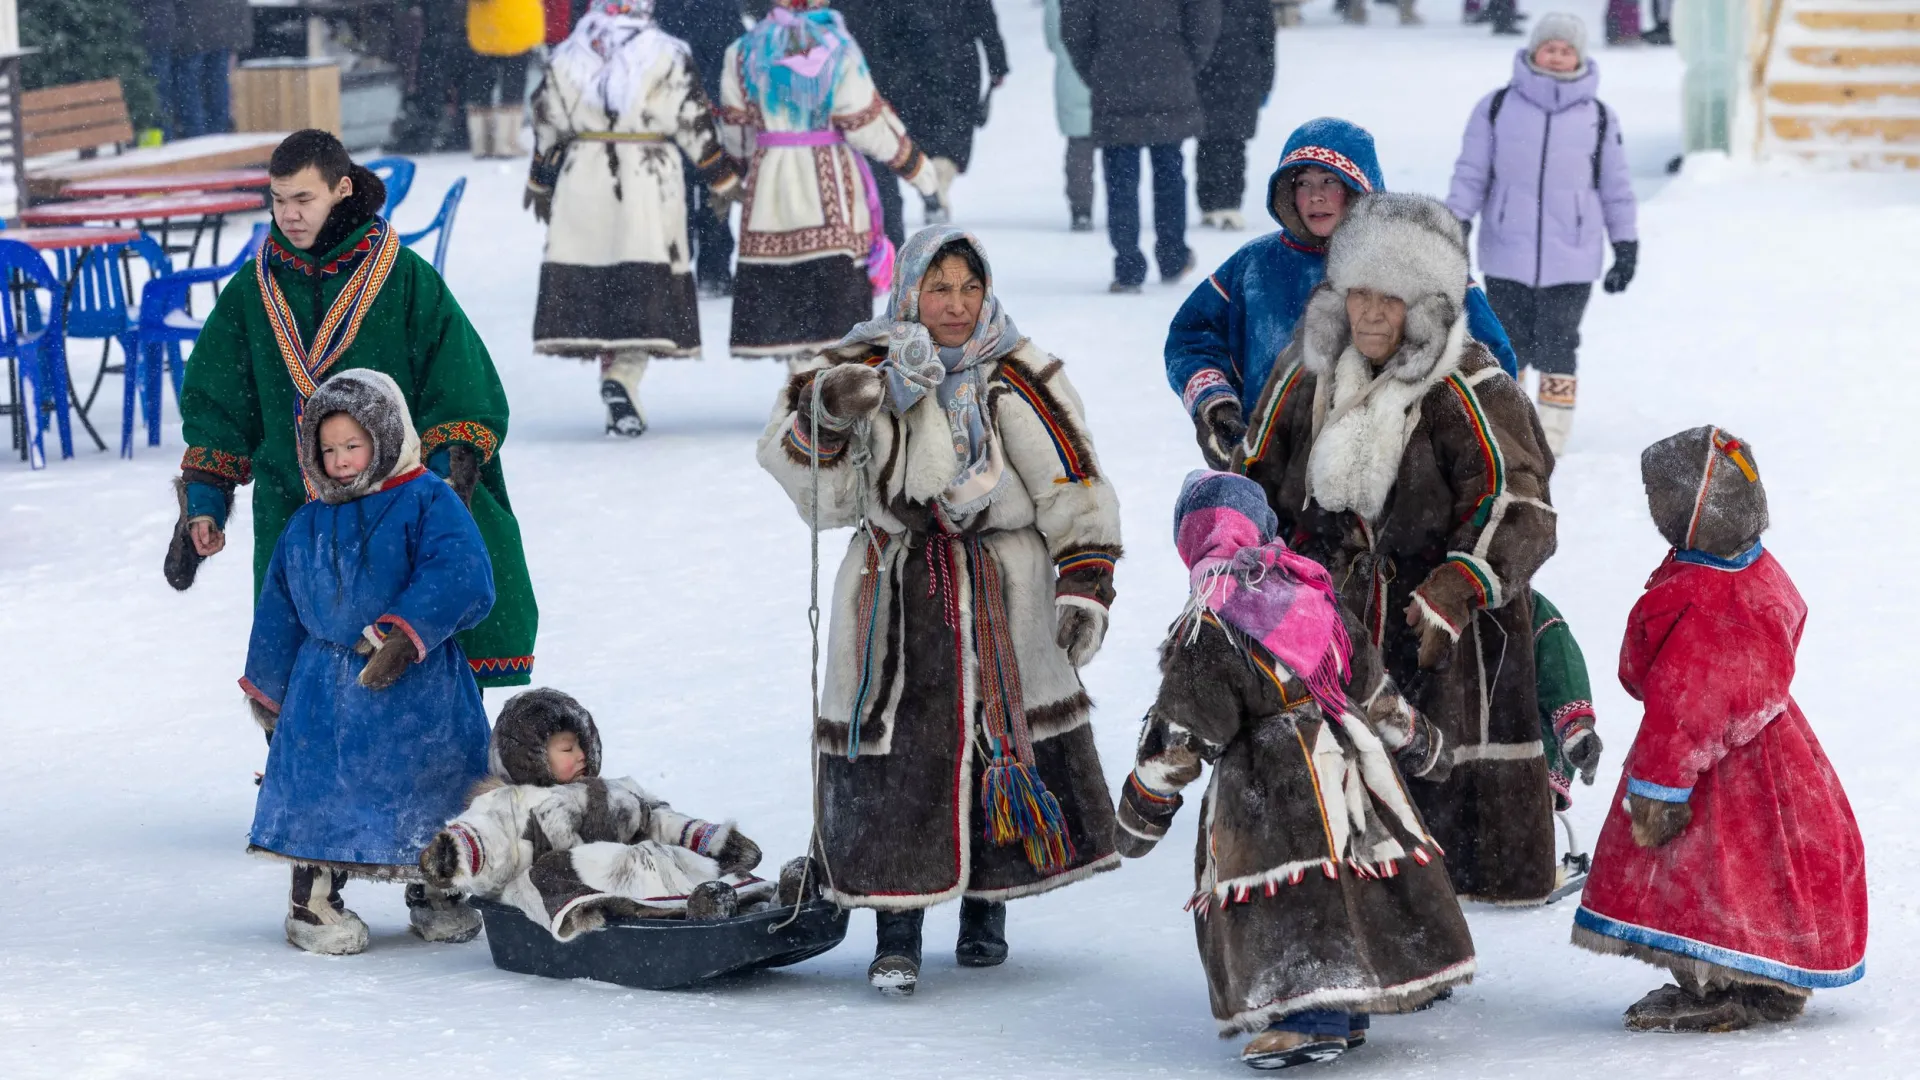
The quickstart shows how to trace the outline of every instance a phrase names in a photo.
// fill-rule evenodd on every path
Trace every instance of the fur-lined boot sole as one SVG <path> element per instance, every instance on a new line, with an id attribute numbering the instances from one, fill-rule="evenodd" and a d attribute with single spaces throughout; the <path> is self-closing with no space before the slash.
<path id="1" fill-rule="evenodd" d="M 426 942 L 456 944 L 472 941 L 478 936 L 483 926 L 482 915 L 456 896 L 438 892 L 420 884 L 410 884 L 406 891 L 406 901 L 409 912 L 409 930 Z"/>
<path id="2" fill-rule="evenodd" d="M 365 952 L 371 936 L 366 925 L 353 911 L 345 910 L 338 913 L 337 921 L 317 924 L 306 922 L 290 913 L 285 922 L 285 934 L 289 943 L 309 953 L 334 956 L 354 955 Z"/>
<path id="3" fill-rule="evenodd" d="M 1249 1067 L 1265 1071 L 1329 1061 L 1340 1056 L 1347 1051 L 1349 1043 L 1340 1037 L 1313 1035 L 1296 1032 L 1269 1030 L 1255 1036 L 1244 1048 L 1240 1060 Z"/>
<path id="4" fill-rule="evenodd" d="M 1696 995 L 1674 984 L 1669 984 L 1649 993 L 1627 1010 L 1624 1018 L 1627 1029 L 1637 1031 L 1683 1033 L 1723 1033 L 1752 1027 L 1753 1017 L 1746 1007 L 1739 987 L 1729 987 Z"/>

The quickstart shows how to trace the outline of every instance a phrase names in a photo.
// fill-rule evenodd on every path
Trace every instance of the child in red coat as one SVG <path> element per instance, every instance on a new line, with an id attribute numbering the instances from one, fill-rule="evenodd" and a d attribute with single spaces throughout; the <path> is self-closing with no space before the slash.
<path id="1" fill-rule="evenodd" d="M 1604 827 L 1573 932 L 1573 943 L 1596 952 L 1631 956 L 1672 971 L 1677 982 L 1648 994 L 1625 1013 L 1633 1030 L 1725 1031 L 1797 1018 L 1812 990 L 1845 985 L 1863 977 L 1868 914 L 1862 841 L 1844 790 L 1789 690 L 1807 608 L 1786 573 L 1759 541 L 1768 521 L 1766 498 L 1750 446 L 1721 429 L 1701 426 L 1656 443 L 1642 454 L 1643 478 L 1655 523 L 1675 549 L 1652 576 L 1630 617 L 1619 664 L 1622 684 L 1646 709 L 1627 761 L 1620 796 Z"/>

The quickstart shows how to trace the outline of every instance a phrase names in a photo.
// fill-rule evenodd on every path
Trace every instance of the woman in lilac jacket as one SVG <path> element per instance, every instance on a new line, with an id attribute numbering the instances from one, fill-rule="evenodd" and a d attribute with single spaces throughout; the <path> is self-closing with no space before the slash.
<path id="1" fill-rule="evenodd" d="M 1603 281 L 1607 293 L 1623 292 L 1634 275 L 1637 253 L 1636 209 L 1617 115 L 1596 98 L 1598 68 L 1587 55 L 1584 26 L 1576 16 L 1555 13 L 1538 20 L 1528 47 L 1517 54 L 1511 83 L 1479 101 L 1469 121 L 1446 204 L 1469 229 L 1480 215 L 1479 261 L 1491 307 L 1508 332 L 1521 365 L 1540 372 L 1539 413 L 1551 449 L 1558 455 L 1566 445 L 1572 422 L 1579 327 L 1595 280 L 1602 277 L 1605 240 L 1611 241 L 1615 258 Z"/>

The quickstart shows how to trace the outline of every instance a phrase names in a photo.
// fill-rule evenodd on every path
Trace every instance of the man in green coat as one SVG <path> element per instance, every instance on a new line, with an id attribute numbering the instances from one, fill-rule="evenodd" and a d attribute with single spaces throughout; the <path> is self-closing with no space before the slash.
<path id="1" fill-rule="evenodd" d="M 186 452 L 178 485 L 182 511 L 166 563 L 167 580 L 178 590 L 191 586 L 199 562 L 221 550 L 234 488 L 252 480 L 256 593 L 285 522 L 308 498 L 297 462 L 296 427 L 306 397 L 332 372 L 364 367 L 391 375 L 408 399 L 427 463 L 467 502 L 490 552 L 497 600 L 487 620 L 458 638 L 482 687 L 530 683 L 538 613 L 497 450 L 507 434 L 509 405 L 486 347 L 431 264 L 401 245 L 390 224 L 378 215 L 386 194 L 380 179 L 353 162 L 332 134 L 308 129 L 289 136 L 274 152 L 269 166 L 275 226 L 258 255 L 224 288 L 191 354 L 181 399 Z"/>

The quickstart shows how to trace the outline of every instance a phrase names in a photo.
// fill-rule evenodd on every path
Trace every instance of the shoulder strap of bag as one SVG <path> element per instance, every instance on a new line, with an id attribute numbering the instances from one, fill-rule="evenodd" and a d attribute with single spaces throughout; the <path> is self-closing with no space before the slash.
<path id="1" fill-rule="evenodd" d="M 1592 157 L 1592 182 L 1595 190 L 1599 191 L 1601 187 L 1602 155 L 1609 128 L 1609 111 L 1602 101 L 1596 98 L 1595 103 L 1598 112 L 1596 145 Z"/>
<path id="2" fill-rule="evenodd" d="M 1489 120 L 1490 124 L 1496 121 L 1508 93 L 1511 88 L 1510 84 L 1507 86 L 1503 86 L 1494 92 L 1489 107 Z"/>

